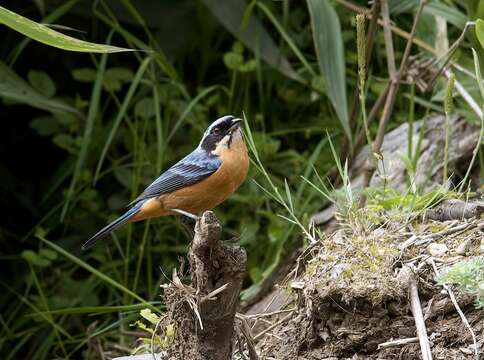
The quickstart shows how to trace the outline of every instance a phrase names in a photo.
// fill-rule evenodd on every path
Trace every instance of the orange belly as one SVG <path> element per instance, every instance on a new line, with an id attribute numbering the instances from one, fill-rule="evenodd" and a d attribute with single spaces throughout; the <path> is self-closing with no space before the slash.
<path id="1" fill-rule="evenodd" d="M 249 160 L 245 143 L 241 140 L 229 147 L 225 149 L 218 155 L 222 163 L 219 169 L 209 177 L 201 181 L 189 186 L 161 196 L 157 198 L 147 200 L 143 205 L 138 214 L 133 217 L 132 221 L 137 221 L 150 218 L 176 214 L 170 209 L 180 209 L 195 214 L 212 209 L 224 201 L 243 183 L 247 175 L 249 164 Z"/>

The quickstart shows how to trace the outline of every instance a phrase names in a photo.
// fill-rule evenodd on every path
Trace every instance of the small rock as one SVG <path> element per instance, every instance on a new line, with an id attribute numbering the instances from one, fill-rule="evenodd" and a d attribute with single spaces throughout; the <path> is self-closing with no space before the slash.
<path id="1" fill-rule="evenodd" d="M 299 290 L 304 289 L 305 285 L 306 284 L 302 281 L 293 281 L 291 284 L 291 288 L 294 289 L 295 289 Z"/>
<path id="2" fill-rule="evenodd" d="M 481 240 L 481 241 L 479 249 L 480 254 L 484 254 L 484 238 L 482 239 Z"/>
<path id="3" fill-rule="evenodd" d="M 444 244 L 433 243 L 429 244 L 427 248 L 427 252 L 431 255 L 435 257 L 442 257 L 448 251 L 448 247 Z"/>
<path id="4" fill-rule="evenodd" d="M 456 253 L 459 255 L 461 255 L 465 256 L 466 254 L 469 250 L 472 243 L 472 238 L 469 237 L 460 244 L 459 245 L 456 249 Z"/>

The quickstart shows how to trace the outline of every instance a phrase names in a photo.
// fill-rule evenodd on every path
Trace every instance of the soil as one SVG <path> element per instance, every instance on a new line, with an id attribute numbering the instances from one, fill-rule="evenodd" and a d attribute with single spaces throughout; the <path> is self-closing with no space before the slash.
<path id="1" fill-rule="evenodd" d="M 356 232 L 348 228 L 338 230 L 330 236 L 325 236 L 299 259 L 298 267 L 305 269 L 299 274 L 291 273 L 285 284 L 280 285 L 290 300 L 283 302 L 284 309 L 294 309 L 288 317 L 284 312 L 252 323 L 257 334 L 272 324 L 277 324 L 271 330 L 259 338 L 256 346 L 262 359 L 295 360 L 328 359 L 421 359 L 421 352 L 409 303 L 408 286 L 412 279 L 417 279 L 420 300 L 426 322 L 427 331 L 434 359 L 475 359 L 475 354 L 471 334 L 460 318 L 448 294 L 436 280 L 433 263 L 439 273 L 455 262 L 479 255 L 482 236 L 479 220 L 474 219 L 464 223 L 460 221 L 428 222 L 424 224 L 415 222 L 401 230 L 394 224 L 387 223 L 372 230 Z M 478 343 L 478 348 L 482 349 L 484 341 L 484 312 L 476 308 L 473 298 L 454 289 L 458 303 L 475 333 Z M 385 343 L 399 339 L 410 339 L 408 344 L 385 347 Z M 401 248 L 410 237 L 416 240 L 412 245 Z M 462 244 L 467 241 L 466 253 L 462 256 Z M 281 297 L 276 293 L 273 297 Z"/>

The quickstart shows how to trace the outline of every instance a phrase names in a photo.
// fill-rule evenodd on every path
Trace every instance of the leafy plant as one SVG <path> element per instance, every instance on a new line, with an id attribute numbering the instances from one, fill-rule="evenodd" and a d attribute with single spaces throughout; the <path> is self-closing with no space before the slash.
<path id="1" fill-rule="evenodd" d="M 439 280 L 440 284 L 454 284 L 463 291 L 471 295 L 476 297 L 476 306 L 481 308 L 484 307 L 484 258 L 480 257 L 476 257 L 469 260 L 461 261 L 451 267 L 446 271 L 440 275 Z"/>

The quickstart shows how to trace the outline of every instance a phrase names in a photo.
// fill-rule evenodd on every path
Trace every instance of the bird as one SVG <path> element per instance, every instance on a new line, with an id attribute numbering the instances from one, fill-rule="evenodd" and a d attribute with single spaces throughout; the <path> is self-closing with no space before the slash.
<path id="1" fill-rule="evenodd" d="M 184 215 L 195 220 L 199 218 L 197 214 L 214 208 L 227 199 L 244 181 L 247 175 L 249 167 L 249 157 L 241 126 L 243 120 L 230 114 L 217 119 L 206 129 L 200 142 L 196 149 L 164 172 L 154 181 L 133 201 L 129 204 L 130 208 L 121 216 L 100 230 L 82 245 L 82 249 L 85 250 L 93 246 L 98 240 L 107 236 L 124 224 L 152 218 L 173 215 Z"/>

